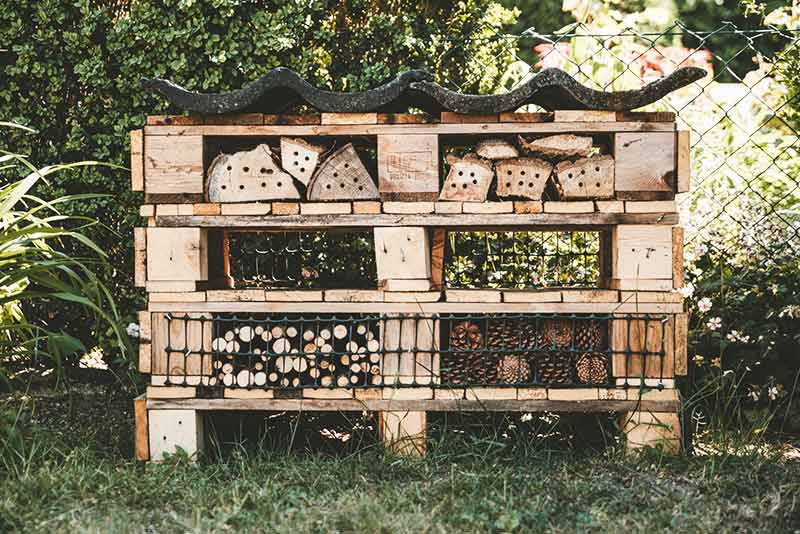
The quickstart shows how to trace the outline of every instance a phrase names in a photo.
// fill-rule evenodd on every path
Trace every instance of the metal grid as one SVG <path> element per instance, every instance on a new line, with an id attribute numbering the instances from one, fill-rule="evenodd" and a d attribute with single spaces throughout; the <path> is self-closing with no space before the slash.
<path id="1" fill-rule="evenodd" d="M 503 387 L 538 386 L 573 388 L 641 385 L 641 379 L 651 379 L 651 386 L 663 385 L 664 377 L 672 378 L 669 316 L 638 315 L 518 314 L 466 314 L 278 315 L 274 314 L 199 316 L 166 314 L 166 383 L 230 388 L 265 389 L 492 386 Z"/>
<path id="2" fill-rule="evenodd" d="M 333 289 L 340 288 L 375 288 L 377 284 L 373 236 L 371 232 L 343 232 L 320 231 L 312 232 L 228 232 L 230 273 L 238 287 L 315 288 Z"/>
<path id="3" fill-rule="evenodd" d="M 445 279 L 448 288 L 483 288 L 528 289 L 551 287 L 595 287 L 600 274 L 600 232 L 578 231 L 508 231 L 504 232 L 448 232 L 445 266 Z"/>

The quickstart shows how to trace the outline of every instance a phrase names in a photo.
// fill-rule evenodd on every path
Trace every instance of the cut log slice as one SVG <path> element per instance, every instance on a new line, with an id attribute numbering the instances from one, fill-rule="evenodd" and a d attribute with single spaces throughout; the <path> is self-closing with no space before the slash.
<path id="1" fill-rule="evenodd" d="M 299 181 L 307 186 L 313 174 L 319 163 L 321 156 L 326 151 L 325 147 L 314 145 L 300 138 L 294 138 L 282 137 L 280 141 L 281 147 L 281 162 L 283 169 L 289 173 Z"/>
<path id="2" fill-rule="evenodd" d="M 555 181 L 561 200 L 578 199 L 610 198 L 614 196 L 614 158 L 608 155 L 580 159 L 574 162 L 565 161 L 556 165 L 555 172 Z"/>
<path id="3" fill-rule="evenodd" d="M 477 155 L 483 158 L 491 160 L 500 160 L 504 159 L 515 158 L 519 156 L 519 152 L 516 146 L 509 142 L 502 139 L 486 139 L 478 143 L 476 149 Z"/>
<path id="4" fill-rule="evenodd" d="M 504 198 L 513 197 L 540 200 L 546 187 L 547 181 L 552 172 L 553 164 L 537 158 L 516 158 L 502 161 L 497 164 L 497 196 Z"/>
<path id="5" fill-rule="evenodd" d="M 366 200 L 379 200 L 379 192 L 372 178 L 361 161 L 352 143 L 348 143 L 334 153 L 321 164 L 316 172 L 309 182 L 307 196 L 308 201 Z"/>
<path id="6" fill-rule="evenodd" d="M 222 154 L 216 157 L 209 168 L 206 191 L 209 202 L 252 202 L 261 200 L 300 199 L 300 194 L 291 176 L 282 170 L 275 161 L 268 144 L 260 144 L 255 149 L 231 154 Z"/>
<path id="7" fill-rule="evenodd" d="M 590 153 L 593 143 L 592 138 L 587 136 L 578 136 L 571 134 L 560 134 L 532 140 L 528 140 L 521 136 L 518 137 L 521 147 L 528 152 L 546 158 L 564 158 L 587 157 Z"/>
<path id="8" fill-rule="evenodd" d="M 494 174 L 492 164 L 474 154 L 470 153 L 461 158 L 450 155 L 447 156 L 447 161 L 450 165 L 450 169 L 439 196 L 439 200 L 452 201 L 485 202 Z"/>

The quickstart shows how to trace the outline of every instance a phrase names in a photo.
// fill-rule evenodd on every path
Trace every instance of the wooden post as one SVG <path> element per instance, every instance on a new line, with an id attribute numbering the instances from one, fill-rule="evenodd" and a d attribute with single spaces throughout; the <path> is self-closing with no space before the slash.
<path id="1" fill-rule="evenodd" d="M 196 460 L 198 455 L 204 451 L 204 427 L 202 414 L 195 410 L 167 409 L 169 410 L 149 410 L 148 416 L 149 426 L 149 445 L 150 459 L 157 462 L 164 461 L 164 454 L 174 454 L 180 447 L 191 459 Z"/>
<path id="2" fill-rule="evenodd" d="M 394 454 L 405 456 L 423 456 L 426 448 L 426 437 L 427 415 L 425 411 L 384 411 L 379 413 L 379 434 L 387 449 Z"/>
<path id="3" fill-rule="evenodd" d="M 148 433 L 148 412 L 146 406 L 146 397 L 144 394 L 134 399 L 134 401 L 135 443 L 135 459 L 142 461 L 148 461 L 150 458 L 150 453 Z"/>
<path id="4" fill-rule="evenodd" d="M 647 447 L 659 448 L 667 454 L 676 455 L 680 453 L 681 447 L 681 428 L 679 414 L 670 412 L 652 412 L 636 411 L 622 414 L 620 420 L 620 429 L 626 436 L 626 451 L 635 451 Z"/>

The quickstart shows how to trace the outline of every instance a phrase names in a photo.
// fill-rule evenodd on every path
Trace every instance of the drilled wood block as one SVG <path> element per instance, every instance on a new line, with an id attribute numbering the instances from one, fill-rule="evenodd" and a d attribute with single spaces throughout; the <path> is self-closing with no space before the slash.
<path id="1" fill-rule="evenodd" d="M 348 143 L 337 150 L 322 162 L 318 169 L 309 182 L 306 196 L 309 201 L 332 201 L 371 200 L 379 198 L 378 190 L 371 176 L 364 166 L 352 143 Z"/>
<path id="2" fill-rule="evenodd" d="M 423 201 L 407 202 L 387 201 L 383 203 L 383 212 L 389 214 L 426 214 L 434 212 L 434 202 Z"/>
<path id="3" fill-rule="evenodd" d="M 505 202 L 464 202 L 462 207 L 463 213 L 474 214 L 490 214 L 513 213 L 514 209 L 514 203 L 510 201 Z"/>
<path id="4" fill-rule="evenodd" d="M 541 200 L 545 187 L 553 169 L 553 164 L 541 159 L 530 157 L 501 160 L 496 163 L 497 186 L 496 191 L 497 195 L 502 198 L 515 197 L 537 200 Z"/>
<path id="5" fill-rule="evenodd" d="M 378 135 L 378 171 L 380 196 L 385 200 L 404 200 L 411 201 L 434 200 L 439 194 L 439 151 L 437 135 L 388 135 Z"/>
<path id="6" fill-rule="evenodd" d="M 593 201 L 572 201 L 570 202 L 544 201 L 544 213 L 593 213 L 595 208 Z"/>
<path id="7" fill-rule="evenodd" d="M 195 281 L 208 279 L 208 265 L 207 230 L 199 228 L 147 228 L 146 236 L 147 244 L 147 279 L 153 281 Z"/>
<path id="8" fill-rule="evenodd" d="M 300 182 L 307 186 L 313 175 L 319 163 L 322 156 L 326 151 L 326 147 L 310 143 L 301 138 L 281 137 L 280 143 L 281 147 L 281 164 L 284 170 L 285 170 Z"/>
<path id="9" fill-rule="evenodd" d="M 203 178 L 203 138 L 199 135 L 171 136 L 148 136 L 144 139 L 144 189 L 147 194 L 202 194 L 204 189 Z"/>
<path id="10" fill-rule="evenodd" d="M 376 227 L 374 233 L 377 274 L 379 280 L 406 279 L 430 279 L 431 275 L 430 254 L 430 242 L 425 228 L 419 227 Z"/>
<path id="11" fill-rule="evenodd" d="M 212 202 L 247 202 L 292 199 L 300 199 L 300 194 L 291 176 L 280 168 L 268 144 L 262 143 L 253 149 L 232 154 L 220 154 L 213 161 L 208 169 L 207 190 L 207 201 Z"/>
<path id="12" fill-rule="evenodd" d="M 241 204 L 221 204 L 221 215 L 268 215 L 271 211 L 271 203 L 245 203 Z"/>
<path id="13" fill-rule="evenodd" d="M 300 203 L 300 213 L 303 215 L 317 215 L 340 214 L 350 214 L 352 209 L 350 202 L 320 202 L 318 203 Z"/>
<path id="14" fill-rule="evenodd" d="M 202 453 L 204 448 L 203 431 L 203 419 L 199 412 L 194 410 L 149 410 L 148 416 L 149 430 L 149 445 L 151 461 L 163 461 L 166 454 L 174 454 L 180 449 L 193 458 Z"/>
<path id="15" fill-rule="evenodd" d="M 615 178 L 615 190 L 621 192 L 640 192 L 657 191 L 670 192 L 674 191 L 676 161 L 675 156 L 675 132 L 653 132 L 631 133 L 615 133 L 614 140 Z"/>
<path id="16" fill-rule="evenodd" d="M 569 161 L 562 161 L 555 166 L 555 182 L 561 200 L 596 198 L 609 198 L 614 196 L 614 178 L 615 166 L 613 157 L 607 155 L 583 158 L 573 162 Z"/>
<path id="17" fill-rule="evenodd" d="M 490 186 L 494 177 L 494 170 L 491 162 L 483 159 L 474 154 L 470 153 L 461 158 L 448 154 L 446 158 L 450 168 L 439 196 L 439 200 L 446 201 L 483 202 L 487 199 Z"/>

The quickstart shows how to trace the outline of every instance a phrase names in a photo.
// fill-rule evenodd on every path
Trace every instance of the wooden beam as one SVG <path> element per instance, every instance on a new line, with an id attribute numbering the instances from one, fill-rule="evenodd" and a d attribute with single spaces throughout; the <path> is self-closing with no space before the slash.
<path id="1" fill-rule="evenodd" d="M 148 429 L 148 421 L 147 398 L 144 394 L 135 398 L 133 402 L 134 406 L 135 438 L 135 456 L 136 460 L 145 461 L 149 461 L 150 457 Z"/>
<path id="2" fill-rule="evenodd" d="M 130 158 L 131 180 L 131 191 L 144 191 L 144 137 L 142 129 L 130 131 Z"/>

